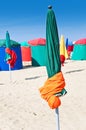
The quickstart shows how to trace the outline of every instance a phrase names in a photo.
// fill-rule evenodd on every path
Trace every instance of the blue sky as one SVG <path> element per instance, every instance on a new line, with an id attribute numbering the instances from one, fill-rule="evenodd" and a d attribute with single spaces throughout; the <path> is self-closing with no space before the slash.
<path id="1" fill-rule="evenodd" d="M 12 39 L 19 42 L 26 41 L 41 37 L 45 38 L 46 36 L 46 18 L 48 7 L 48 5 L 52 5 L 56 17 L 58 29 L 59 37 L 59 39 L 61 35 L 64 35 L 65 40 L 67 37 L 70 41 L 74 41 L 77 40 L 81 38 L 86 38 L 86 0 L 0 0 L 0 39 L 5 39 L 5 34 L 7 30 L 9 31 L 11 39 Z"/>

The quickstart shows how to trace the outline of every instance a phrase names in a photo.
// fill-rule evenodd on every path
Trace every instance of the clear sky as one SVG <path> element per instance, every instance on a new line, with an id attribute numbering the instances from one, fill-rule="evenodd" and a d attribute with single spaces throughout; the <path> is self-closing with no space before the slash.
<path id="1" fill-rule="evenodd" d="M 59 36 L 64 35 L 65 39 L 67 38 L 71 41 L 73 41 L 77 40 L 81 38 L 86 38 L 86 0 L 0 0 L 0 39 L 5 39 L 5 34 L 8 29 L 11 39 L 19 42 L 26 41 L 41 37 L 45 38 L 46 36 L 46 18 L 48 7 L 48 5 L 52 5 L 56 17 L 58 30 Z"/>

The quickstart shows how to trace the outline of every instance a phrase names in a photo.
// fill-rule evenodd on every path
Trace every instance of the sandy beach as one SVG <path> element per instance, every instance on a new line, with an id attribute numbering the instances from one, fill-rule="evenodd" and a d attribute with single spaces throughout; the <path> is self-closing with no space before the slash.
<path id="1" fill-rule="evenodd" d="M 0 71 L 0 130 L 56 130 L 56 115 L 55 110 L 50 109 L 46 101 L 41 98 L 40 94 L 38 89 L 43 85 L 47 78 L 47 76 L 46 67 L 42 66 L 43 67 L 27 67 L 20 70 L 11 71 L 11 73 L 8 71 Z M 61 100 L 61 106 L 59 107 L 60 125 L 60 130 L 86 130 L 86 77 L 86 61 L 75 61 L 67 60 L 62 68 L 62 71 L 65 79 L 66 85 L 65 87 L 67 91 L 66 95 L 60 98 Z"/>

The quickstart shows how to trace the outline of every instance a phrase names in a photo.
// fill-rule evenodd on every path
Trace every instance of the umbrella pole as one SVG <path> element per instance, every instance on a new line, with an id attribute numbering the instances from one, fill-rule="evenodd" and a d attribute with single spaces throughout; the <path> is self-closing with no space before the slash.
<path id="1" fill-rule="evenodd" d="M 12 80 L 11 68 L 10 64 L 9 63 L 9 67 L 10 79 L 10 83 Z"/>
<path id="2" fill-rule="evenodd" d="M 60 130 L 60 126 L 59 119 L 59 109 L 57 108 L 55 109 L 56 115 L 56 122 L 57 120 L 56 124 L 57 126 L 56 130 Z"/>

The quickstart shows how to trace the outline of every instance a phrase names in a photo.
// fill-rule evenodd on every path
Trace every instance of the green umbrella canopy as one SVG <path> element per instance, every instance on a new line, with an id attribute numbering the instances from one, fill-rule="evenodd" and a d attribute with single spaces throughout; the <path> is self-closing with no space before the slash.
<path id="1" fill-rule="evenodd" d="M 44 84 L 44 86 L 39 89 L 41 94 L 41 97 L 47 101 L 49 106 L 53 109 L 59 107 L 61 103 L 60 98 L 59 100 L 59 96 L 63 95 L 65 91 L 64 87 L 65 85 L 65 83 L 63 75 L 61 71 L 61 64 L 60 57 L 59 40 L 58 31 L 57 27 L 56 20 L 55 16 L 54 11 L 53 11 L 51 6 L 49 6 L 48 9 L 47 17 L 46 22 L 46 66 L 48 77 L 48 78 Z"/>
<path id="2" fill-rule="evenodd" d="M 6 40 L 2 40 L 1 44 L 2 42 L 4 46 L 5 44 L 5 47 L 11 49 L 11 47 L 14 45 L 12 43 L 17 43 L 15 45 L 18 45 L 18 43 L 14 42 L 15 41 L 10 40 L 10 36 L 8 30 L 6 33 Z M 12 58 L 11 57 L 6 51 L 6 57 L 5 58 L 7 62 L 8 60 Z"/>
<path id="3" fill-rule="evenodd" d="M 11 48 L 10 37 L 10 36 L 7 30 L 6 35 L 6 46 L 7 48 Z"/>
<path id="4" fill-rule="evenodd" d="M 52 6 L 49 6 L 48 9 L 46 21 L 46 65 L 48 76 L 49 78 L 60 72 L 61 72 L 61 66 L 60 55 L 60 51 L 59 38 L 57 25 L 55 15 L 53 9 L 52 11 Z M 64 88 L 61 92 L 56 94 L 57 96 L 60 95 L 60 96 L 64 94 L 65 92 L 66 94 L 66 90 Z"/>
<path id="5" fill-rule="evenodd" d="M 46 65 L 48 76 L 49 77 L 51 77 L 55 74 L 61 71 L 61 65 L 60 58 L 59 43 L 58 29 L 57 27 L 56 20 L 55 16 L 54 11 L 53 11 L 51 6 L 49 6 L 48 9 L 46 23 Z"/>

